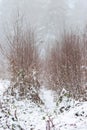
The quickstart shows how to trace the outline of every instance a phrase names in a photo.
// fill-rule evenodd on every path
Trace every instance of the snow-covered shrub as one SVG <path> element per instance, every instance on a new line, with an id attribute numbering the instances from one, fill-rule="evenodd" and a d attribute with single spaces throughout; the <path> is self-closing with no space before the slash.
<path id="1" fill-rule="evenodd" d="M 72 108 L 74 104 L 74 98 L 73 100 L 69 92 L 64 89 L 63 88 L 60 94 L 60 95 L 57 100 L 56 105 L 61 113 L 65 111 L 66 111 L 70 110 L 71 106 Z"/>
<path id="2" fill-rule="evenodd" d="M 0 128 L 8 130 L 17 130 L 15 129 L 20 130 L 24 130 L 20 124 L 18 119 L 17 110 L 14 102 L 16 101 L 9 95 L 4 95 L 2 102 L 2 109 L 0 109 Z"/>
<path id="3" fill-rule="evenodd" d="M 26 99 L 33 101 L 35 103 L 39 104 L 43 104 L 42 100 L 40 98 L 39 94 L 40 84 L 35 75 L 34 76 L 35 70 L 33 70 L 30 75 L 30 76 L 25 75 L 24 71 L 22 71 L 18 74 L 17 79 L 13 82 L 12 80 L 10 90 L 7 90 L 10 92 L 11 96 L 14 96 L 17 100 Z"/>

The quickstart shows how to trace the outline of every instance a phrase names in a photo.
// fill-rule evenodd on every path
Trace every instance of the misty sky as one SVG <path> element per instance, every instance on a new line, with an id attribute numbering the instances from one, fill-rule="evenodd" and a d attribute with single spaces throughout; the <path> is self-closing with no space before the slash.
<path id="1" fill-rule="evenodd" d="M 7 27 L 5 26 L 9 26 L 13 22 L 16 17 L 17 10 L 20 10 L 21 14 L 25 16 L 27 21 L 32 24 L 32 26 L 37 28 L 37 32 L 43 35 L 44 39 L 54 39 L 57 32 L 58 34 L 63 28 L 68 26 L 69 27 L 77 26 L 80 28 L 81 28 L 86 24 L 87 18 L 87 0 L 0 0 L 0 30 L 4 30 L 2 29 Z"/>
<path id="2" fill-rule="evenodd" d="M 9 29 L 16 19 L 18 9 L 20 13 L 20 14 L 24 16 L 24 20 L 26 23 L 26 21 L 34 27 L 35 27 L 37 33 L 38 39 L 43 42 L 42 43 L 46 44 L 46 42 L 54 41 L 55 39 L 63 30 L 64 29 L 68 27 L 69 28 L 76 28 L 78 25 L 78 28 L 82 28 L 86 24 L 87 18 L 87 0 L 0 0 L 0 35 L 2 42 L 5 38 L 4 37 L 9 31 Z"/>

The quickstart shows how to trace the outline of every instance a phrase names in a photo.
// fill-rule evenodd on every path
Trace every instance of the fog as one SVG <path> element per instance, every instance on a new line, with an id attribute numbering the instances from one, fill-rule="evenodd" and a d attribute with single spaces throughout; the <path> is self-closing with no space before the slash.
<path id="1" fill-rule="evenodd" d="M 86 23 L 87 19 L 86 14 L 87 16 L 87 1 L 85 0 L 1 0 L 0 3 L 0 27 L 1 33 L 3 32 L 4 28 L 6 29 L 14 21 L 16 17 L 17 10 L 19 10 L 22 16 L 23 15 L 25 19 L 25 21 L 27 20 L 31 25 L 37 29 L 37 33 L 43 38 L 42 40 L 55 39 L 55 36 L 59 33 L 66 27 L 70 28 L 77 27 L 82 29 Z"/>
<path id="2" fill-rule="evenodd" d="M 42 50 L 42 55 L 43 55 L 45 50 L 44 47 L 45 47 L 47 43 L 52 43 L 52 41 L 54 41 L 56 37 L 58 37 L 65 28 L 70 29 L 77 29 L 77 28 L 82 30 L 86 24 L 87 22 L 87 0 L 0 0 L 0 43 L 5 43 L 5 45 L 7 44 L 6 42 L 5 35 L 10 33 L 11 29 L 10 29 L 17 17 L 18 10 L 19 11 L 21 16 L 23 16 L 24 20 L 25 23 L 29 23 L 27 24 L 30 25 L 34 28 L 35 28 L 37 35 L 37 39 L 39 39 L 42 44 L 41 44 L 43 49 Z M 0 63 L 0 72 L 2 69 L 4 65 L 4 71 L 6 70 L 5 65 L 6 64 L 5 60 L 2 59 L 2 66 Z"/>

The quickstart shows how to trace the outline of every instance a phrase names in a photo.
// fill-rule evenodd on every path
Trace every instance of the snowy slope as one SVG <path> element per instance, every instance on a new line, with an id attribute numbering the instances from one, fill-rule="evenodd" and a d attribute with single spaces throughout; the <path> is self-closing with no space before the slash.
<path id="1" fill-rule="evenodd" d="M 72 104 L 72 100 L 69 105 L 71 106 L 70 108 L 61 113 L 60 110 L 60 108 L 62 108 L 65 103 L 66 100 L 64 99 L 62 103 L 60 103 L 59 108 L 57 105 L 56 107 L 56 102 L 54 102 L 54 93 L 50 90 L 43 88 L 40 95 L 45 103 L 45 105 L 43 106 L 38 106 L 28 100 L 17 101 L 10 96 L 11 97 L 6 96 L 2 97 L 2 96 L 0 97 L 2 102 L 2 107 L 0 107 L 0 130 L 46 130 L 46 128 L 47 120 L 51 119 L 54 125 L 54 129 L 50 129 L 53 130 L 87 130 L 87 102 L 74 102 L 74 104 Z M 0 84 L 0 96 L 4 92 L 3 87 L 6 86 L 6 89 L 9 83 L 8 81 L 2 81 L 1 79 Z"/>

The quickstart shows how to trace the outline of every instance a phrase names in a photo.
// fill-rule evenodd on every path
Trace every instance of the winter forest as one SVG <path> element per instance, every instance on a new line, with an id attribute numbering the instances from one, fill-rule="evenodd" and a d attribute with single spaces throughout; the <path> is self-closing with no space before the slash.
<path id="1" fill-rule="evenodd" d="M 87 10 L 87 0 L 0 0 L 0 130 L 87 130 L 87 16 L 86 18 Z"/>

